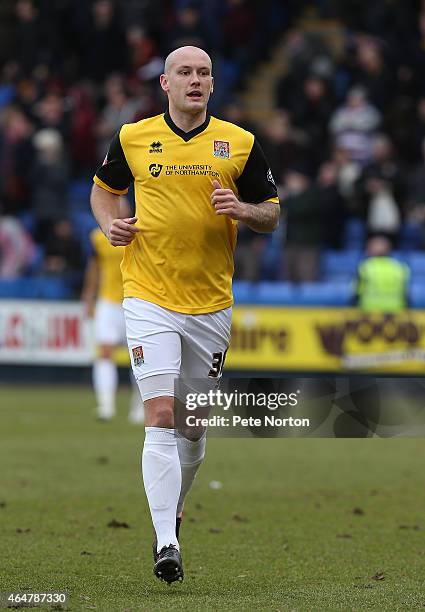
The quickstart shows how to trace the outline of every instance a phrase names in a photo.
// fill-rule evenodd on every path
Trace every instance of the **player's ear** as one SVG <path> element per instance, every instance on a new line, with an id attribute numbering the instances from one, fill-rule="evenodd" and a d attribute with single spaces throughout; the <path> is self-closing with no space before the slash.
<path id="1" fill-rule="evenodd" d="M 169 88 L 167 75 L 165 74 L 161 74 L 160 77 L 160 85 L 162 89 L 166 92 L 168 92 Z"/>

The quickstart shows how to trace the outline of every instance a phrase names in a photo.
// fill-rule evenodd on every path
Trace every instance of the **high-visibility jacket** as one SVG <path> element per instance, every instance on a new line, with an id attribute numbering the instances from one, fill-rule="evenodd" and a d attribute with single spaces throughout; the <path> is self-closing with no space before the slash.
<path id="1" fill-rule="evenodd" d="M 369 257 L 359 265 L 357 287 L 358 305 L 362 310 L 370 312 L 382 312 L 387 313 L 398 312 L 407 307 L 407 293 L 410 276 L 410 271 L 407 265 L 391 257 L 383 256 Z"/>

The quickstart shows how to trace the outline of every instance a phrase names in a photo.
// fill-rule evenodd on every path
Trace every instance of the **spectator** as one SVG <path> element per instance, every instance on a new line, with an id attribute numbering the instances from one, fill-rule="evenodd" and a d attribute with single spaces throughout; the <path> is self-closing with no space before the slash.
<path id="1" fill-rule="evenodd" d="M 189 3 L 177 12 L 177 23 L 167 36 L 168 44 L 164 54 L 168 54 L 172 50 L 180 46 L 191 45 L 201 47 L 207 51 L 211 51 L 210 41 L 207 29 L 202 21 L 200 9 L 196 3 Z"/>
<path id="2" fill-rule="evenodd" d="M 49 39 L 45 30 L 45 24 L 32 0 L 18 0 L 16 3 L 16 18 L 17 20 L 14 56 L 17 60 L 22 71 L 25 76 L 29 76 L 38 63 L 48 61 Z"/>
<path id="3" fill-rule="evenodd" d="M 148 36 L 145 30 L 140 26 L 134 24 L 127 28 L 126 33 L 127 46 L 129 59 L 128 58 L 129 74 L 135 74 L 153 58 L 156 57 L 156 46 L 152 38 Z"/>
<path id="4" fill-rule="evenodd" d="M 8 107 L 2 115 L 0 133 L 0 199 L 2 203 L 4 214 L 13 215 L 18 215 L 27 209 L 30 189 L 29 176 L 29 171 L 34 152 L 32 141 L 33 126 L 24 114 L 16 108 Z"/>
<path id="5" fill-rule="evenodd" d="M 97 162 L 96 141 L 94 126 L 96 119 L 96 111 L 89 92 L 85 86 L 81 84 L 73 88 L 70 93 L 70 97 L 73 109 L 70 128 L 70 151 L 73 164 L 73 170 L 74 176 L 85 176 L 91 179 L 92 169 Z"/>
<path id="6" fill-rule="evenodd" d="M 255 128 L 249 118 L 245 108 L 242 101 L 237 99 L 230 99 L 227 103 L 221 110 L 220 117 L 224 120 L 234 123 L 239 126 L 246 130 L 254 132 Z"/>
<path id="7" fill-rule="evenodd" d="M 318 169 L 319 164 L 327 158 L 330 152 L 324 144 L 328 141 L 328 121 L 334 107 L 333 97 L 330 91 L 329 86 L 326 80 L 313 74 L 307 77 L 303 84 L 302 93 L 292 113 L 292 119 L 295 127 L 304 132 L 306 141 L 311 159 L 311 164 L 314 170 Z"/>
<path id="8" fill-rule="evenodd" d="M 415 116 L 415 121 L 413 125 L 411 125 L 410 139 L 410 143 L 414 148 L 414 153 L 412 157 L 417 160 L 422 160 L 423 156 L 423 144 L 425 137 L 425 97 L 421 97 L 417 103 Z"/>
<path id="9" fill-rule="evenodd" d="M 424 248 L 425 244 L 425 138 L 423 144 L 423 159 L 422 163 L 416 166 L 409 177 L 406 201 L 406 227 L 408 228 L 414 246 Z"/>
<path id="10" fill-rule="evenodd" d="M 268 240 L 265 236 L 252 231 L 242 223 L 238 229 L 237 247 L 235 253 L 234 259 L 235 265 L 235 272 L 234 277 L 239 280 L 243 280 L 253 282 L 260 280 L 260 276 L 262 257 Z"/>
<path id="11" fill-rule="evenodd" d="M 272 172 L 279 184 L 283 179 L 283 175 L 287 168 L 299 164 L 305 164 L 307 160 L 307 149 L 306 134 L 302 131 L 292 126 L 289 115 L 285 110 L 275 110 L 268 119 L 264 126 L 263 131 L 260 137 L 262 147 L 270 164 Z"/>
<path id="12" fill-rule="evenodd" d="M 384 235 L 392 241 L 393 245 L 396 243 L 402 220 L 402 205 L 405 195 L 404 181 L 399 167 L 395 159 L 392 143 L 386 135 L 381 134 L 374 138 L 372 148 L 372 162 L 362 171 L 357 187 L 360 199 L 361 215 L 365 220 L 369 235 Z"/>
<path id="13" fill-rule="evenodd" d="M 90 25 L 85 32 L 81 32 L 83 39 L 83 54 L 81 66 L 84 76 L 88 76 L 96 82 L 103 82 L 108 75 L 115 72 L 126 71 L 126 39 L 121 27 L 120 17 L 116 7 L 111 0 L 96 0 L 92 7 L 92 17 Z"/>
<path id="14" fill-rule="evenodd" d="M 336 164 L 329 161 L 322 164 L 319 171 L 317 183 L 323 229 L 323 247 L 331 249 L 342 249 L 343 232 L 346 219 L 346 214 L 345 203 L 340 191 L 338 183 L 338 169 Z"/>
<path id="15" fill-rule="evenodd" d="M 318 59 L 321 65 L 328 56 L 329 52 L 324 42 L 321 38 L 306 32 L 295 29 L 287 35 L 284 51 L 286 57 L 289 64 L 289 71 L 279 79 L 276 89 L 276 97 L 277 107 L 288 110 L 291 114 L 295 112 L 302 96 L 303 85 L 309 74 L 316 74 L 315 66 Z"/>
<path id="16" fill-rule="evenodd" d="M 344 199 L 347 209 L 353 212 L 355 208 L 355 193 L 356 183 L 359 178 L 361 173 L 361 169 L 358 164 L 350 159 L 347 150 L 339 147 L 335 147 L 331 158 L 337 169 L 338 183 L 339 191 Z"/>
<path id="17" fill-rule="evenodd" d="M 53 129 L 42 129 L 34 137 L 34 144 L 37 151 L 35 162 L 31 170 L 32 188 L 32 197 L 31 208 L 36 220 L 36 241 L 44 245 L 48 240 L 55 222 L 67 214 L 68 166 L 64 154 L 62 137 L 59 132 Z"/>
<path id="18" fill-rule="evenodd" d="M 423 207 L 425 210 L 425 136 L 422 141 L 422 162 L 413 169 L 410 175 L 408 183 L 407 202 L 407 208 L 409 212 L 418 207 Z"/>
<path id="19" fill-rule="evenodd" d="M 331 118 L 330 125 L 330 130 L 335 140 L 337 146 L 346 150 L 350 159 L 358 163 L 363 166 L 367 164 L 370 160 L 372 152 L 372 138 L 380 123 L 381 119 L 379 111 L 372 105 L 368 103 L 365 90 L 360 87 L 354 87 L 348 93 L 346 103 L 336 110 Z"/>
<path id="20" fill-rule="evenodd" d="M 369 36 L 362 35 L 358 37 L 357 44 L 357 59 L 359 70 L 357 77 L 358 84 L 364 87 L 372 104 L 382 112 L 388 104 L 388 92 L 393 91 L 395 82 L 394 75 L 387 65 L 383 58 L 382 51 L 377 42 Z"/>
<path id="21" fill-rule="evenodd" d="M 408 289 L 410 277 L 409 267 L 391 256 L 391 243 L 386 237 L 376 236 L 368 240 L 366 251 L 367 258 L 359 264 L 357 279 L 355 283 L 355 300 L 360 309 L 366 312 L 395 313 L 402 311 L 408 306 Z"/>
<path id="22" fill-rule="evenodd" d="M 293 282 L 317 281 L 319 277 L 320 255 L 320 249 L 323 238 L 323 220 L 320 205 L 320 197 L 317 189 L 312 183 L 306 171 L 300 166 L 287 171 L 285 178 L 284 191 L 287 230 L 284 250 L 283 267 L 285 280 Z"/>
<path id="23" fill-rule="evenodd" d="M 110 140 L 112 137 L 124 123 L 128 123 L 133 121 L 138 109 L 138 101 L 129 97 L 122 79 L 117 75 L 113 75 L 105 82 L 106 104 L 101 114 L 99 122 L 96 129 L 98 140 L 98 158 L 104 157 Z"/>
<path id="24" fill-rule="evenodd" d="M 256 30 L 255 15 L 249 3 L 245 0 L 226 0 L 225 5 L 225 13 L 222 24 L 224 38 L 223 42 L 224 46 L 224 55 L 229 58 L 233 59 L 239 66 L 245 66 L 251 55 Z"/>
<path id="25" fill-rule="evenodd" d="M 16 218 L 5 216 L 0 218 L 0 279 L 7 279 L 17 278 L 23 274 L 31 263 L 35 253 L 35 246 L 30 236 L 24 229 L 21 223 Z"/>
<path id="26" fill-rule="evenodd" d="M 56 276 L 62 276 L 66 275 L 73 285 L 80 284 L 82 280 L 83 260 L 80 242 L 76 238 L 70 221 L 65 217 L 61 218 L 57 218 L 52 224 L 50 233 L 45 242 L 45 255 L 42 267 L 42 273 L 47 275 Z"/>
<path id="27" fill-rule="evenodd" d="M 69 135 L 69 123 L 67 114 L 65 108 L 64 99 L 57 93 L 53 92 L 49 92 L 33 107 L 38 124 L 38 129 L 52 129 L 59 132 L 64 139 L 67 140 Z"/>

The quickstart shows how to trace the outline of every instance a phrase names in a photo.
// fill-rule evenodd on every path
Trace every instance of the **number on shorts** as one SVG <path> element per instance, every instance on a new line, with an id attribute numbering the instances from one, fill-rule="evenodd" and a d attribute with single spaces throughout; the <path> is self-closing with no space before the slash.
<path id="1" fill-rule="evenodd" d="M 212 360 L 211 368 L 208 375 L 209 378 L 216 378 L 221 376 L 227 352 L 227 350 L 224 352 L 217 352 L 213 353 Z"/>

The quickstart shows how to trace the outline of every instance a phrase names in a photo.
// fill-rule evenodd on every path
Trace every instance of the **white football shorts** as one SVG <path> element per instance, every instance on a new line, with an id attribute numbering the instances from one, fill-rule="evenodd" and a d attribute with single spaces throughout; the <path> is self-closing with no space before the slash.
<path id="1" fill-rule="evenodd" d="M 115 346 L 121 344 L 126 344 L 126 339 L 125 322 L 123 309 L 121 303 L 114 302 L 107 300 L 100 299 L 96 304 L 94 320 L 94 331 L 96 344 L 100 345 L 102 344 Z"/>
<path id="2" fill-rule="evenodd" d="M 212 313 L 192 315 L 175 312 L 139 298 L 125 298 L 123 303 L 126 325 L 127 339 L 133 372 L 144 400 L 165 395 L 175 396 L 174 383 L 176 377 L 180 380 L 199 379 L 211 386 L 216 386 L 221 376 L 227 349 L 229 348 L 232 307 Z"/>

